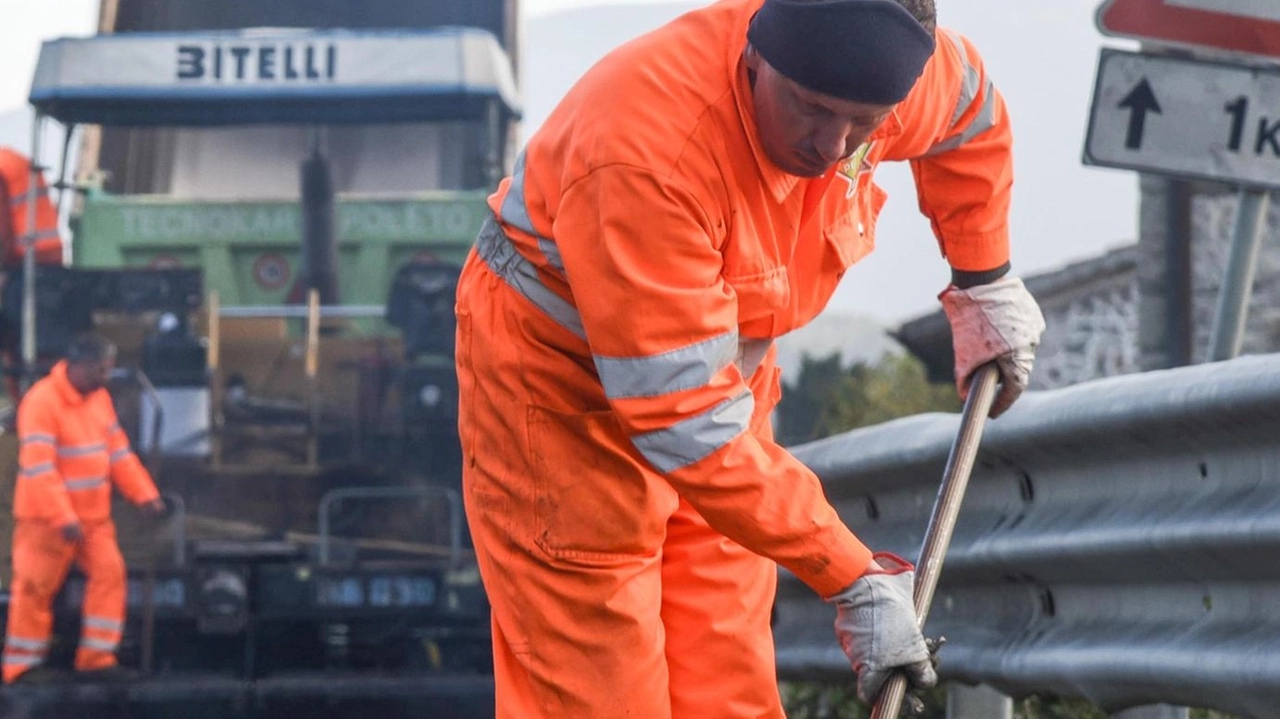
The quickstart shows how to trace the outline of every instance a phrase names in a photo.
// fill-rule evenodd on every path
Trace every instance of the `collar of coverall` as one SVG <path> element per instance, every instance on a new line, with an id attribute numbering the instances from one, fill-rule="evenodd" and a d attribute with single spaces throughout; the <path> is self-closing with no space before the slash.
<path id="1" fill-rule="evenodd" d="M 748 39 L 764 59 L 784 76 L 815 91 L 850 101 L 872 104 L 896 104 L 907 97 L 935 49 L 935 38 L 907 10 L 893 0 L 766 0 L 749 25 Z"/>

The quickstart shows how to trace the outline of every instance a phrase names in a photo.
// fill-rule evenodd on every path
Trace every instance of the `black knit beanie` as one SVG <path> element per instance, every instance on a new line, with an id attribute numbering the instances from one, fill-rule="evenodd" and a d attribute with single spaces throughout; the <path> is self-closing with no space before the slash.
<path id="1" fill-rule="evenodd" d="M 749 26 L 748 39 L 764 59 L 784 76 L 814 91 L 851 101 L 872 104 L 892 104 L 902 101 L 909 93 L 935 49 L 934 37 L 904 8 L 893 0 L 766 0 Z"/>

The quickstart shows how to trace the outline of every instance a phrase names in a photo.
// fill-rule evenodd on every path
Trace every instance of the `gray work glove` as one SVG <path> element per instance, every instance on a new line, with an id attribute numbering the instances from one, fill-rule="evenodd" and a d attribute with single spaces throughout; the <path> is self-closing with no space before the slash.
<path id="1" fill-rule="evenodd" d="M 939 295 L 952 330 L 955 359 L 955 377 L 960 396 L 967 398 L 973 374 L 980 367 L 993 361 L 997 363 L 1001 377 L 1001 387 L 988 416 L 995 418 L 1008 409 L 1027 387 L 1041 334 L 1045 328 L 1045 323 L 1037 302 L 1017 277 L 1004 277 L 994 282 L 965 289 L 950 286 Z"/>
<path id="2" fill-rule="evenodd" d="M 837 606 L 835 633 L 857 676 L 857 692 L 860 699 L 868 704 L 873 704 L 884 684 L 895 670 L 902 670 L 913 687 L 928 688 L 936 684 L 937 678 L 929 650 L 918 626 L 912 599 L 914 573 L 909 563 L 893 554 L 877 553 L 874 558 L 885 571 L 873 569 L 842 591 L 826 600 Z"/>

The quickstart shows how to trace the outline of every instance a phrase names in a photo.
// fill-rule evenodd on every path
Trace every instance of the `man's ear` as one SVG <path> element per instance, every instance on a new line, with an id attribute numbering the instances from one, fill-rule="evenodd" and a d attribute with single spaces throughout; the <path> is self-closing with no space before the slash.
<path id="1" fill-rule="evenodd" d="M 759 66 L 762 60 L 758 52 L 751 43 L 748 42 L 745 47 L 743 53 L 744 60 L 748 69 L 755 71 L 759 71 Z"/>

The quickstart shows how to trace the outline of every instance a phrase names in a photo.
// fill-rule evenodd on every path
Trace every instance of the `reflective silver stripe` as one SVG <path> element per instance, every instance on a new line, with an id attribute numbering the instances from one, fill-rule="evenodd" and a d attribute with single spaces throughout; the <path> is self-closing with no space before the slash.
<path id="1" fill-rule="evenodd" d="M 929 156 L 942 153 L 959 147 L 978 135 L 994 126 L 994 118 L 996 99 L 993 84 L 989 78 L 985 85 L 985 94 L 983 104 L 967 126 L 957 134 L 951 136 L 932 147 L 924 156 Z M 953 129 L 978 96 L 978 89 L 981 82 L 981 77 L 976 67 L 969 62 L 962 40 L 949 32 L 944 33 L 957 49 L 966 68 L 960 95 L 953 113 L 952 123 Z"/>
<path id="2" fill-rule="evenodd" d="M 90 637 L 82 637 L 80 641 L 80 647 L 107 652 L 115 652 L 119 643 L 118 641 L 108 641 Z"/>
<path id="3" fill-rule="evenodd" d="M 556 322 L 581 339 L 585 339 L 581 318 L 576 309 L 543 284 L 534 265 L 519 254 L 493 218 L 489 217 L 485 222 L 477 238 L 476 247 L 479 257 L 514 290 L 531 302 Z"/>
<path id="4" fill-rule="evenodd" d="M 109 461 L 112 465 L 130 455 L 131 450 L 127 447 L 112 452 L 109 456 Z"/>
<path id="5" fill-rule="evenodd" d="M 52 435 L 36 433 L 28 434 L 20 440 L 20 444 L 37 443 L 52 444 L 56 444 L 56 440 Z"/>
<path id="6" fill-rule="evenodd" d="M 677 423 L 669 428 L 633 437 L 633 443 L 644 457 L 659 471 L 669 473 L 695 463 L 727 444 L 747 429 L 754 407 L 753 397 L 749 390 L 735 397 L 724 401 L 703 413 Z"/>
<path id="7" fill-rule="evenodd" d="M 554 241 L 538 236 L 538 246 L 543 253 L 547 260 L 548 264 L 563 274 L 567 275 L 558 247 Z"/>
<path id="8" fill-rule="evenodd" d="M 20 208 L 24 206 L 27 200 L 29 192 L 25 191 L 9 197 L 9 201 L 10 209 Z M 46 197 L 51 195 L 51 190 L 46 187 L 42 187 L 37 189 L 35 193 L 37 197 Z"/>
<path id="9" fill-rule="evenodd" d="M 994 126 L 995 100 L 995 93 L 992 83 L 988 80 L 987 87 L 987 93 L 983 104 L 978 113 L 963 131 L 937 144 L 928 151 L 924 156 L 930 156 L 950 151 L 963 145 L 973 138 Z"/>
<path id="10" fill-rule="evenodd" d="M 62 446 L 57 449 L 57 455 L 60 457 L 70 457 L 83 456 L 105 451 L 108 446 L 104 443 L 95 443 L 97 444 L 66 446 Z"/>
<path id="11" fill-rule="evenodd" d="M 123 630 L 123 622 L 109 618 L 94 616 L 86 616 L 83 621 L 83 626 L 89 628 L 100 630 L 118 632 Z"/>
<path id="12" fill-rule="evenodd" d="M 24 478 L 31 478 L 54 470 L 55 466 L 53 462 L 44 462 L 21 470 L 20 476 Z"/>
<path id="13" fill-rule="evenodd" d="M 501 219 L 508 224 L 524 232 L 534 236 L 549 265 L 562 273 L 566 272 L 557 246 L 554 241 L 538 234 L 533 226 L 524 197 L 525 152 L 521 151 L 517 158 L 507 193 L 500 210 Z"/>
<path id="14" fill-rule="evenodd" d="M 96 488 L 102 485 L 106 482 L 106 478 L 102 477 L 96 477 L 94 478 L 70 479 L 65 481 L 65 486 L 68 491 L 79 491 Z"/>
<path id="15" fill-rule="evenodd" d="M 32 639 L 13 636 L 8 636 L 5 641 L 6 648 L 22 650 L 30 652 L 43 652 L 48 646 L 49 640 Z"/>
<path id="16" fill-rule="evenodd" d="M 60 238 L 57 228 L 53 228 L 39 231 L 35 233 L 25 233 L 21 238 L 22 241 L 36 241 L 44 239 L 53 239 Z"/>
<path id="17" fill-rule="evenodd" d="M 13 666 L 32 666 L 42 664 L 44 660 L 42 656 L 36 655 L 19 655 L 5 653 L 3 657 L 3 664 Z"/>
<path id="18" fill-rule="evenodd" d="M 753 376 L 766 356 L 772 344 L 772 339 L 744 339 L 739 342 L 738 353 L 736 362 L 743 377 L 748 378 Z"/>
<path id="19" fill-rule="evenodd" d="M 965 73 L 962 83 L 961 93 L 957 100 L 950 125 L 954 127 L 976 98 L 981 82 L 981 77 L 976 67 L 970 62 L 962 39 L 951 31 L 947 30 L 943 33 L 951 42 L 959 55 L 964 67 Z"/>
<path id="20" fill-rule="evenodd" d="M 500 214 L 503 221 L 531 235 L 537 235 L 530 219 L 524 197 L 524 179 L 526 159 L 526 153 L 522 150 L 517 157 L 506 197 L 501 207 Z"/>
<path id="21" fill-rule="evenodd" d="M 705 386 L 719 371 L 733 362 L 738 346 L 736 329 L 715 337 L 660 354 L 640 357 L 611 357 L 596 355 L 593 358 L 607 397 L 613 399 L 659 396 L 673 392 Z"/>

